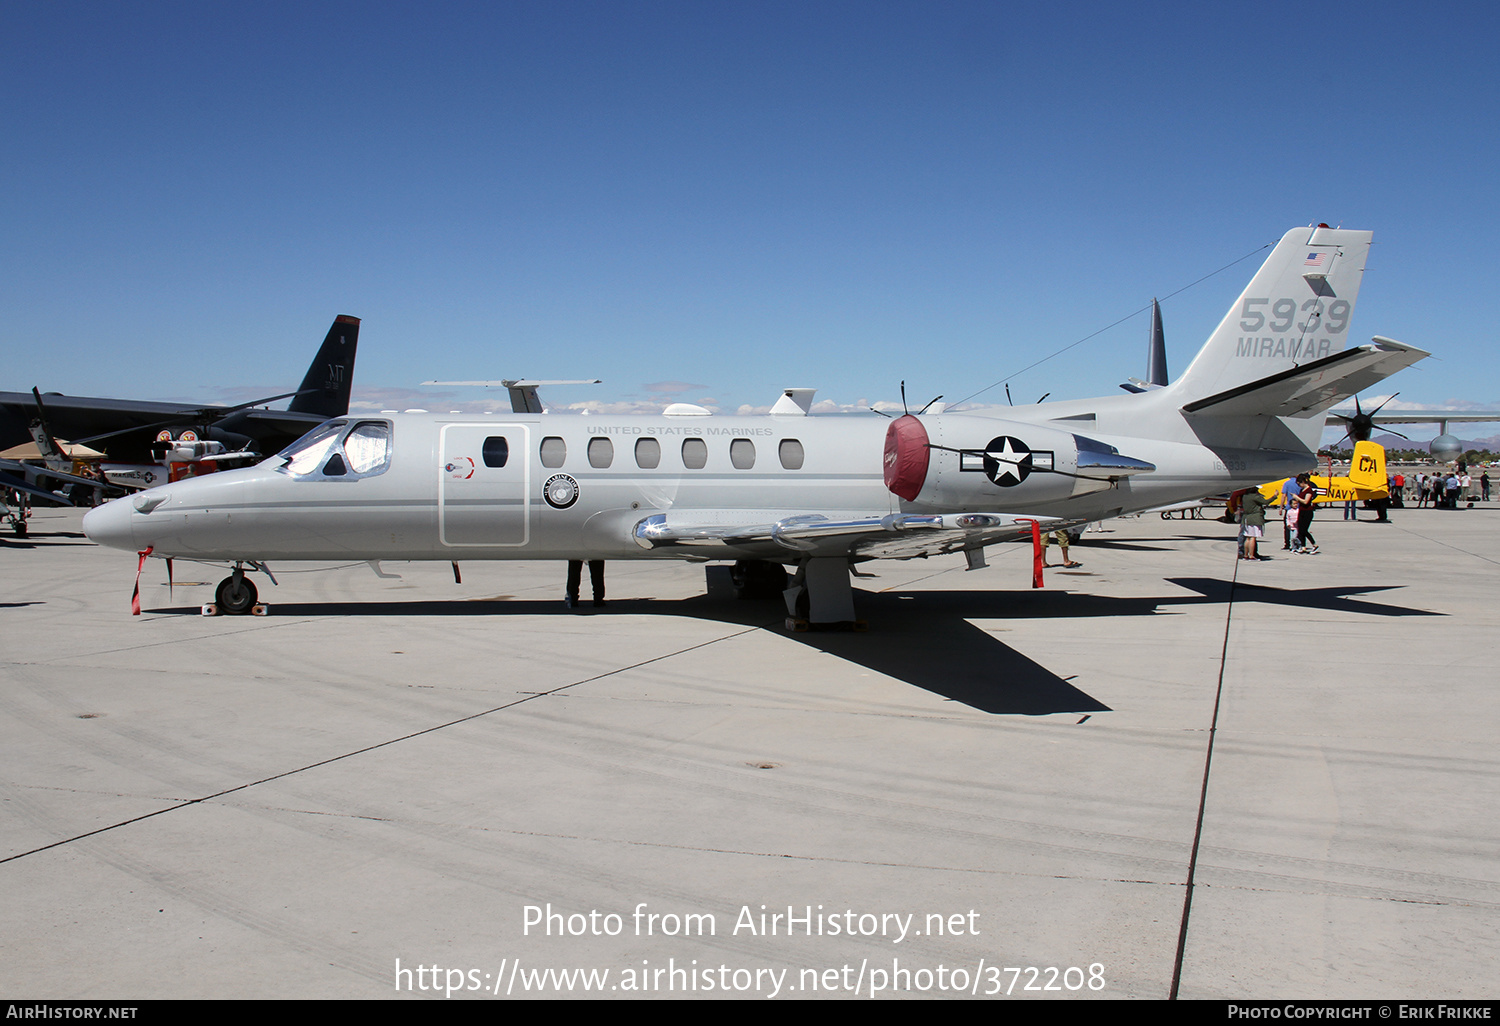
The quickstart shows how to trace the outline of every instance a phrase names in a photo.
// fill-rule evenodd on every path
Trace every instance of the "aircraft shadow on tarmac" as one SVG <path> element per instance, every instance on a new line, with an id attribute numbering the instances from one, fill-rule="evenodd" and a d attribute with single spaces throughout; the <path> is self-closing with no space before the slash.
<path id="1" fill-rule="evenodd" d="M 34 530 L 23 536 L 0 535 L 0 548 L 26 549 L 45 548 L 52 548 L 71 545 L 76 546 L 94 546 L 81 532 L 43 532 Z"/>
<path id="2" fill-rule="evenodd" d="M 1017 715 L 1110 712 L 1109 707 L 970 621 L 1155 616 L 1177 607 L 1225 603 L 1232 583 L 1212 578 L 1173 578 L 1168 581 L 1183 591 L 1167 596 L 1128 598 L 1073 594 L 1061 590 L 980 592 L 976 591 L 859 592 L 857 609 L 870 628 L 862 632 L 799 632 L 786 635 L 789 639 L 987 713 Z M 272 616 L 329 616 L 569 615 L 558 601 L 512 600 L 502 597 L 448 601 L 298 602 L 272 604 Z M 778 601 L 734 601 L 700 596 L 682 600 L 612 599 L 601 615 L 638 614 L 682 616 L 750 627 L 779 628 L 783 620 Z M 1267 602 L 1310 609 L 1390 616 L 1439 615 L 1424 610 L 1365 601 L 1352 595 L 1387 590 L 1395 586 L 1351 586 L 1290 590 L 1241 583 L 1233 586 L 1235 602 Z M 197 606 L 148 609 L 155 614 L 197 615 Z"/>

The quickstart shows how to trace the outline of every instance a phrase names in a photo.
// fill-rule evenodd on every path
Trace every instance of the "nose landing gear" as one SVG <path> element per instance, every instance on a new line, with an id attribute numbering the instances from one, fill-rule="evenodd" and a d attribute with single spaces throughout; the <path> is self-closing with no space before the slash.
<path id="1" fill-rule="evenodd" d="M 244 576 L 246 569 L 265 573 L 271 580 L 273 584 L 278 583 L 265 563 L 237 561 L 230 576 L 221 581 L 216 590 L 215 603 L 203 607 L 203 615 L 243 615 L 247 614 L 264 615 L 267 610 L 266 606 L 258 603 L 258 593 L 255 584 Z"/>
<path id="2" fill-rule="evenodd" d="M 220 613 L 231 615 L 243 615 L 251 612 L 256 603 L 258 593 L 254 583 L 244 577 L 243 567 L 236 567 L 230 576 L 224 579 L 218 586 L 216 593 L 216 604 Z"/>

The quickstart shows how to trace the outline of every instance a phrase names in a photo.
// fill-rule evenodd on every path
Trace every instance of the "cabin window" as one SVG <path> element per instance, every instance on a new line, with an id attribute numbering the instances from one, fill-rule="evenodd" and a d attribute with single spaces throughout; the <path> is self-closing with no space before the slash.
<path id="1" fill-rule="evenodd" d="M 485 439 L 482 446 L 482 459 L 485 466 L 492 468 L 504 468 L 508 460 L 508 440 L 502 436 L 492 436 Z"/>
<path id="2" fill-rule="evenodd" d="M 730 450 L 731 463 L 735 469 L 747 470 L 753 468 L 756 456 L 754 442 L 749 438 L 738 438 L 731 441 Z"/>
<path id="3" fill-rule="evenodd" d="M 784 439 L 779 443 L 778 453 L 781 465 L 785 470 L 800 470 L 803 466 L 805 454 L 802 443 L 796 439 Z"/>
<path id="4" fill-rule="evenodd" d="M 543 439 L 541 444 L 540 455 L 541 462 L 544 467 L 552 469 L 563 467 L 566 457 L 566 443 L 561 437 L 549 436 Z"/>
<path id="5" fill-rule="evenodd" d="M 611 466 L 613 458 L 613 447 L 611 439 L 604 437 L 595 437 L 589 441 L 587 449 L 588 459 L 591 467 L 598 469 L 605 469 Z"/>
<path id="6" fill-rule="evenodd" d="M 706 465 L 708 452 L 706 442 L 701 438 L 686 438 L 682 445 L 682 459 L 684 467 L 688 469 L 701 469 Z"/>
<path id="7" fill-rule="evenodd" d="M 643 469 L 654 469 L 659 466 L 661 458 L 661 449 L 659 441 L 652 437 L 646 437 L 637 440 L 635 447 L 635 459 L 638 466 Z"/>

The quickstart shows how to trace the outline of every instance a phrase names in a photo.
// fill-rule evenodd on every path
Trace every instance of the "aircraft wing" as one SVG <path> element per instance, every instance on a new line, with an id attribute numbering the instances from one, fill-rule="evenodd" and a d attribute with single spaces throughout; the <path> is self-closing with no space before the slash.
<path id="1" fill-rule="evenodd" d="M 1369 414 L 1371 422 L 1376 425 L 1410 425 L 1452 423 L 1479 423 L 1500 422 L 1500 410 L 1403 409 Z M 1357 415 L 1357 411 L 1350 410 L 1330 411 L 1328 415 L 1328 427 L 1340 426 Z"/>
<path id="2" fill-rule="evenodd" d="M 71 505 L 71 500 L 65 495 L 43 489 L 40 485 L 40 478 L 52 479 L 62 483 L 79 484 L 94 488 L 106 487 L 105 482 L 6 459 L 0 459 L 0 486 L 7 487 L 26 492 L 35 496 Z"/>
<path id="3" fill-rule="evenodd" d="M 71 505 L 71 500 L 63 495 L 45 490 L 27 483 L 22 479 L 4 471 L 0 471 L 0 487 L 8 488 L 27 493 L 40 498 Z"/>
<path id="4" fill-rule="evenodd" d="M 225 428 L 260 440 L 280 436 L 295 439 L 330 419 L 320 414 L 283 410 L 261 409 L 256 408 L 242 411 L 226 418 L 223 424 Z"/>
<path id="5" fill-rule="evenodd" d="M 1187 404 L 1182 408 L 1185 413 L 1230 416 L 1258 415 L 1297 417 L 1321 412 L 1431 354 L 1393 340 L 1377 336 L 1368 344 L 1350 349 Z"/>
<path id="6" fill-rule="evenodd" d="M 7 459 L 0 459 L 0 471 L 6 472 L 11 476 L 18 475 L 24 480 L 30 481 L 40 478 L 47 478 L 67 483 L 80 484 L 93 488 L 106 487 L 107 482 L 11 460 Z"/>
<path id="7" fill-rule="evenodd" d="M 854 558 L 908 558 L 960 551 L 1031 535 L 1033 521 L 1050 531 L 1064 522 L 1058 518 L 999 513 L 921 514 L 840 513 L 792 514 L 767 522 L 764 511 L 696 510 L 655 514 L 637 523 L 633 533 L 638 544 L 649 549 L 701 550 L 704 558 L 767 558 L 772 559 L 841 557 Z"/>

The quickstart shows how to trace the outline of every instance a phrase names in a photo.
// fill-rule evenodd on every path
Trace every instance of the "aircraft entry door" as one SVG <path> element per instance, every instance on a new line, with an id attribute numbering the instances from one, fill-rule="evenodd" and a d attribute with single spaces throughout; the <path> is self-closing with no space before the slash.
<path id="1" fill-rule="evenodd" d="M 530 484 L 529 425 L 487 422 L 448 424 L 441 429 L 439 469 L 439 539 L 442 545 L 458 548 L 469 547 L 524 546 L 529 540 L 529 506 Z"/>

